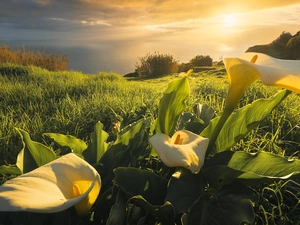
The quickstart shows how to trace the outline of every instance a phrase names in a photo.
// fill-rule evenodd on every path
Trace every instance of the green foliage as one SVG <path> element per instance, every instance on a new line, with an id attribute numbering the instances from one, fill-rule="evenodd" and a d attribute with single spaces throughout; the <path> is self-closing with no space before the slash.
<path id="1" fill-rule="evenodd" d="M 99 120 L 94 127 L 94 131 L 91 135 L 91 142 L 88 147 L 88 148 L 84 150 L 83 155 L 85 160 L 91 164 L 98 163 L 104 153 L 106 152 L 108 145 L 106 142 L 108 135 L 103 129 L 103 125 Z"/>
<path id="2" fill-rule="evenodd" d="M 270 99 L 264 99 L 274 94 L 274 89 L 263 89 L 259 83 L 248 91 L 240 103 L 240 108 L 228 120 L 220 134 L 223 145 L 219 144 L 216 153 L 207 157 L 204 165 L 198 174 L 192 174 L 189 170 L 182 168 L 170 168 L 164 165 L 158 157 L 151 155 L 151 147 L 148 140 L 155 133 L 164 132 L 170 136 L 177 130 L 182 128 L 204 133 L 210 138 L 211 132 L 206 131 L 214 128 L 214 115 L 222 112 L 227 82 L 208 75 L 209 79 L 202 75 L 200 80 L 193 79 L 193 83 L 189 85 L 189 76 L 174 80 L 166 87 L 166 83 L 170 78 L 161 78 L 161 84 L 155 83 L 152 87 L 146 80 L 141 83 L 133 81 L 128 82 L 114 74 L 95 75 L 85 76 L 81 74 L 65 74 L 64 85 L 59 82 L 61 74 L 51 73 L 46 82 L 41 76 L 29 73 L 27 78 L 32 80 L 28 89 L 22 89 L 25 85 L 16 79 L 15 84 L 23 87 L 16 90 L 8 86 L 8 90 L 0 89 L 5 95 L 4 100 L 7 104 L 9 99 L 19 106 L 27 109 L 29 119 L 21 123 L 11 122 L 14 126 L 31 122 L 39 121 L 48 125 L 56 119 L 65 119 L 65 126 L 37 126 L 40 132 L 45 129 L 46 135 L 52 139 L 51 148 L 32 140 L 28 133 L 21 129 L 19 131 L 22 138 L 23 154 L 26 149 L 28 161 L 36 167 L 45 164 L 55 154 L 52 148 L 57 149 L 56 154 L 60 155 L 73 151 L 82 156 L 93 165 L 100 174 L 102 183 L 100 195 L 91 210 L 91 215 L 79 219 L 70 208 L 60 214 L 36 214 L 25 213 L 21 215 L 25 224 L 30 219 L 44 223 L 49 220 L 56 224 L 145 224 L 149 225 L 160 224 L 198 224 L 205 225 L 256 223 L 262 216 L 265 224 L 273 222 L 280 216 L 288 217 L 295 223 L 299 221 L 299 214 L 278 213 L 283 204 L 277 189 L 263 183 L 289 179 L 293 185 L 281 185 L 280 192 L 286 190 L 290 197 L 285 204 L 292 208 L 288 211 L 298 213 L 300 187 L 294 180 L 299 178 L 299 160 L 295 153 L 291 161 L 286 156 L 263 151 L 262 147 L 253 153 L 244 150 L 246 140 L 255 140 L 256 144 L 260 143 L 263 136 L 262 130 L 267 126 L 269 132 L 281 139 L 287 135 L 284 131 L 279 135 L 282 123 L 274 124 L 282 114 L 286 115 L 284 122 L 289 121 L 288 125 L 298 123 L 299 115 L 298 96 L 292 94 L 283 103 L 288 91 L 282 91 Z M 156 98 L 158 86 L 166 88 L 158 104 L 158 109 L 149 105 L 146 110 L 140 110 L 146 107 L 142 100 L 142 107 L 136 107 L 139 100 L 133 100 L 139 87 L 145 94 L 144 98 Z M 8 107 L 1 107 L 3 118 L 10 115 L 19 115 L 22 110 L 13 111 L 13 104 Z M 106 131 L 110 130 L 110 123 L 115 123 L 116 117 L 121 124 L 121 130 L 115 135 Z M 277 197 L 277 205 L 272 202 L 267 205 L 266 193 L 270 188 Z M 13 223 L 20 223 L 20 219 L 15 218 L 19 213 L 2 215 Z M 36 80 L 45 85 L 41 89 L 30 92 L 34 86 L 30 86 Z M 0 171 L 17 172 L 16 166 L 0 166 Z M 44 118 L 34 117 L 37 113 L 49 113 L 50 109 L 54 110 L 53 114 L 47 114 Z M 15 99 L 9 98 L 7 93 L 22 96 L 20 103 Z M 296 128 L 287 132 L 297 137 Z M 47 88 L 54 88 L 55 92 L 41 92 Z M 109 107 L 106 111 L 100 108 L 107 103 Z M 96 109 L 98 113 L 92 118 L 92 109 Z M 84 129 L 80 123 L 81 119 L 88 128 Z M 100 117 L 112 112 L 111 117 Z M 29 133 L 37 132 L 31 127 Z M 49 133 L 49 129 L 54 129 L 55 133 Z M 85 102 L 92 101 L 93 107 Z M 109 100 L 101 102 L 105 97 Z M 71 131 L 78 135 L 70 135 Z M 34 108 L 34 103 L 40 107 Z M 117 110 L 121 104 L 122 110 Z M 10 80 L 3 79 L 9 84 Z M 28 102 L 29 94 L 32 99 Z M 263 99 L 255 101 L 258 97 Z"/>
<path id="3" fill-rule="evenodd" d="M 19 140 L 19 136 L 15 129 L 15 126 L 28 131 L 33 139 L 40 142 L 49 141 L 49 139 L 44 140 L 43 133 L 60 133 L 80 137 L 84 140 L 89 140 L 96 121 L 101 121 L 104 129 L 109 135 L 108 142 L 115 136 L 111 132 L 111 124 L 115 119 L 112 108 L 123 120 L 122 126 L 125 126 L 141 118 L 151 110 L 156 107 L 156 98 L 161 94 L 160 87 L 165 87 L 163 81 L 156 85 L 150 85 L 146 82 L 128 81 L 115 73 L 101 73 L 92 75 L 88 75 L 77 72 L 68 71 L 62 72 L 53 72 L 36 67 L 27 67 L 23 67 L 28 73 L 27 75 L 17 76 L 0 76 L 0 83 L 6 85 L 0 85 L 0 143 L 1 147 L 0 156 L 0 165 L 14 163 L 19 149 L 23 147 Z"/>
<path id="4" fill-rule="evenodd" d="M 18 155 L 16 165 L 20 170 L 22 173 L 26 173 L 41 166 L 50 162 L 56 159 L 56 155 L 51 149 L 44 145 L 38 142 L 32 141 L 28 133 L 25 131 L 21 129 L 17 129 L 21 137 L 21 139 L 23 144 L 23 148 Z"/>
<path id="5" fill-rule="evenodd" d="M 147 56 L 141 57 L 139 58 L 139 62 L 137 62 L 136 69 L 139 75 L 139 77 L 157 77 L 162 75 L 166 75 L 172 73 L 176 73 L 178 70 L 178 64 L 176 60 L 174 59 L 172 55 L 166 54 L 161 54 L 157 52 L 151 54 L 149 53 L 145 55 Z"/>
<path id="6" fill-rule="evenodd" d="M 0 66 L 0 75 L 3 76 L 19 76 L 17 77 L 27 76 L 29 73 L 29 69 L 27 67 L 20 65 L 9 63 L 5 63 Z"/>
<path id="7" fill-rule="evenodd" d="M 114 170 L 115 175 L 115 179 L 113 180 L 114 184 L 118 186 L 122 191 L 131 197 L 138 195 L 142 195 L 144 199 L 148 201 L 152 204 L 163 204 L 163 201 L 166 194 L 168 180 L 163 177 L 157 175 L 151 171 L 141 170 L 140 169 L 127 167 L 127 168 L 120 167 Z"/>
<path id="8" fill-rule="evenodd" d="M 291 92 L 289 91 L 286 90 L 279 92 L 276 96 L 271 99 L 260 99 L 254 102 L 250 105 L 244 107 L 238 110 L 234 113 L 230 115 L 219 134 L 215 142 L 212 150 L 210 150 L 210 154 L 214 154 L 219 152 L 228 150 L 232 147 L 243 138 L 255 127 L 267 117 L 274 108 L 278 106 L 287 96 Z M 210 125 L 200 134 L 205 137 L 210 137 L 216 127 L 217 123 L 220 118 L 216 118 L 210 122 Z"/>
<path id="9" fill-rule="evenodd" d="M 59 148 L 62 153 L 65 154 L 68 152 L 72 152 L 76 154 L 77 155 L 82 157 L 82 153 L 87 147 L 86 143 L 80 139 L 77 138 L 71 135 L 67 135 L 56 133 L 45 133 L 44 135 L 52 139 L 53 141 Z"/>
<path id="10" fill-rule="evenodd" d="M 156 129 L 156 133 L 164 133 L 171 136 L 175 133 L 176 125 L 177 127 L 177 122 L 181 114 L 185 110 L 186 106 L 185 100 L 190 96 L 190 90 L 187 78 L 185 77 L 180 79 L 170 82 L 167 89 L 164 92 L 164 96 L 161 98 L 158 109 L 158 115 Z"/>
<path id="11" fill-rule="evenodd" d="M 179 73 L 189 71 L 187 70 L 193 69 L 193 65 L 190 63 L 181 63 L 180 65 L 179 63 L 178 70 Z"/>
<path id="12" fill-rule="evenodd" d="M 253 223 L 255 219 L 253 208 L 250 200 L 254 200 L 255 196 L 251 189 L 241 184 L 237 183 L 233 183 L 223 187 L 216 193 L 212 195 L 205 193 L 199 196 L 199 197 L 192 206 L 188 213 L 183 214 L 182 220 L 182 224 L 185 225 L 195 224 L 198 225 L 222 225 L 224 224 L 229 225 L 234 224 Z"/>
<path id="13" fill-rule="evenodd" d="M 212 66 L 213 60 L 209 55 L 205 56 L 201 55 L 198 55 L 196 56 L 190 60 L 190 65 L 191 63 L 193 67 L 204 66 Z"/>
<path id="14" fill-rule="evenodd" d="M 25 49 L 24 47 L 20 48 L 15 48 L 15 49 L 3 43 L 0 46 L 0 65 L 6 64 L 6 63 L 22 65 L 24 66 L 31 65 L 47 69 L 53 71 L 58 71 L 67 70 L 68 64 L 68 60 L 66 55 L 51 54 L 47 54 L 45 50 L 43 51 L 35 50 L 37 51 Z M 3 74 L 3 69 L 0 68 L 0 74 Z M 13 75 L 14 74 L 20 71 L 14 71 Z"/>

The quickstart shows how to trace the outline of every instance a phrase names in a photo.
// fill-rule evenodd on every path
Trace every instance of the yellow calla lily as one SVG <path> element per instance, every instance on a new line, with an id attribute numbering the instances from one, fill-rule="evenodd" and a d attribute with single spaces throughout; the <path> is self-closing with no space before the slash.
<path id="1" fill-rule="evenodd" d="M 149 141 L 157 153 L 164 164 L 170 167 L 183 167 L 191 170 L 192 173 L 198 173 L 204 164 L 205 156 L 209 141 L 209 138 L 204 138 L 198 135 L 186 130 L 180 130 L 174 134 L 171 138 L 167 135 L 162 133 L 156 134 L 152 137 L 151 137 Z"/>
<path id="2" fill-rule="evenodd" d="M 0 211 L 5 212 L 22 211 L 42 213 L 52 213 L 62 211 L 74 206 L 79 216 L 82 216 L 88 214 L 89 210 L 96 200 L 101 188 L 101 181 L 100 176 L 94 168 L 85 161 L 74 154 L 70 153 L 32 171 L 10 180 L 0 186 Z"/>
<path id="3" fill-rule="evenodd" d="M 245 91 L 249 85 L 255 81 L 256 79 L 260 78 L 265 85 L 274 86 L 285 88 L 294 92 L 300 93 L 300 60 L 285 60 L 277 59 L 261 53 L 254 53 L 246 53 L 241 56 L 237 58 L 226 58 L 223 60 L 228 74 L 229 82 L 229 89 L 227 99 L 227 104 L 232 105 L 232 107 L 235 107 Z"/>

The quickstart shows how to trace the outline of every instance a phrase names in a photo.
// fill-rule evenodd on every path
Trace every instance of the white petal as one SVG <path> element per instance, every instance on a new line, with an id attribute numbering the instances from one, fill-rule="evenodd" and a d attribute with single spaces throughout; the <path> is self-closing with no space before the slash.
<path id="1" fill-rule="evenodd" d="M 158 154 L 163 163 L 169 167 L 189 167 L 190 165 L 188 161 L 187 160 L 186 153 L 183 151 L 178 151 L 178 147 L 177 149 L 174 144 L 170 144 L 171 140 L 168 135 L 160 133 L 161 134 L 156 134 L 148 140 Z"/>
<path id="2" fill-rule="evenodd" d="M 209 139 L 200 136 L 188 131 L 184 130 L 177 132 L 173 135 L 172 139 L 167 136 L 168 135 L 162 134 L 156 134 L 152 137 L 151 137 L 149 141 L 158 154 L 160 158 L 164 164 L 170 167 L 184 167 L 190 169 L 194 173 L 198 173 L 203 165 L 204 164 L 205 156 L 209 141 Z M 173 143 L 178 135 L 182 135 L 183 139 L 182 144 L 173 144 Z"/>
<path id="3" fill-rule="evenodd" d="M 261 53 L 246 53 L 241 56 L 241 59 L 244 59 L 244 63 L 250 65 L 256 70 L 260 77 L 262 81 L 265 85 L 281 87 L 295 92 L 300 94 L 300 60 L 285 60 L 277 59 Z M 254 55 L 258 55 L 256 62 L 254 63 L 249 62 Z"/>
<path id="4" fill-rule="evenodd" d="M 89 195 L 95 187 L 99 193 L 101 184 L 100 176 L 94 168 L 74 154 L 70 153 L 30 172 L 8 181 L 1 186 L 0 187 L 0 211 L 22 211 L 46 213 L 50 213 L 62 211 L 78 203 L 89 196 Z M 74 196 L 73 189 L 74 183 L 81 181 L 88 182 L 88 187 L 82 192 L 80 196 Z"/>
<path id="5" fill-rule="evenodd" d="M 192 173 L 198 173 L 204 164 L 206 152 L 208 147 L 209 141 L 209 139 L 208 138 L 204 138 L 200 136 L 196 139 L 196 140 L 191 143 L 190 142 L 191 148 L 189 148 L 193 150 L 193 152 L 189 155 L 193 155 L 195 153 L 197 157 L 195 157 L 192 161 L 190 169 Z"/>

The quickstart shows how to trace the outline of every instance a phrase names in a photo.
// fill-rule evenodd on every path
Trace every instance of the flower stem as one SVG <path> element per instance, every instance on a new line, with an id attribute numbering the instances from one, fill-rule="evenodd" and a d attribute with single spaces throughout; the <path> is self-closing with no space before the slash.
<path id="1" fill-rule="evenodd" d="M 218 136 L 220 132 L 228 118 L 234 110 L 235 108 L 235 106 L 230 105 L 226 105 L 224 110 L 210 138 L 209 139 L 209 144 L 208 149 L 206 155 L 208 155 L 212 153 L 214 154 L 213 149 L 213 147 Z"/>

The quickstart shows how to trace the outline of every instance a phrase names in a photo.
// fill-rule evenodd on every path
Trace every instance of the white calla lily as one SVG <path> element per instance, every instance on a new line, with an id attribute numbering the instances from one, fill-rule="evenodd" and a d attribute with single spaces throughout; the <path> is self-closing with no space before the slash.
<path id="1" fill-rule="evenodd" d="M 100 191 L 101 185 L 101 181 L 100 176 L 94 168 L 86 162 L 74 154 L 70 153 L 59 158 L 30 172 L 10 180 L 0 186 L 0 211 L 10 212 L 17 211 L 22 211 L 42 213 L 52 213 L 62 211 L 74 206 L 77 212 L 80 216 L 87 214 L 95 201 Z"/>
<path id="2" fill-rule="evenodd" d="M 209 138 L 204 138 L 198 135 L 186 130 L 180 130 L 175 133 L 171 138 L 167 135 L 162 133 L 156 134 L 148 140 L 158 154 L 160 158 L 164 164 L 170 167 L 183 167 L 191 170 L 192 173 L 198 173 L 204 164 L 205 156 L 209 141 Z"/>
<path id="3" fill-rule="evenodd" d="M 244 63 L 249 65 L 253 67 L 256 71 L 264 84 L 270 86 L 275 86 L 287 89 L 300 94 L 300 60 L 287 60 L 277 59 L 261 53 L 246 53 L 241 56 L 241 60 L 245 60 Z M 254 64 L 250 62 L 254 55 L 257 55 L 257 58 Z"/>

